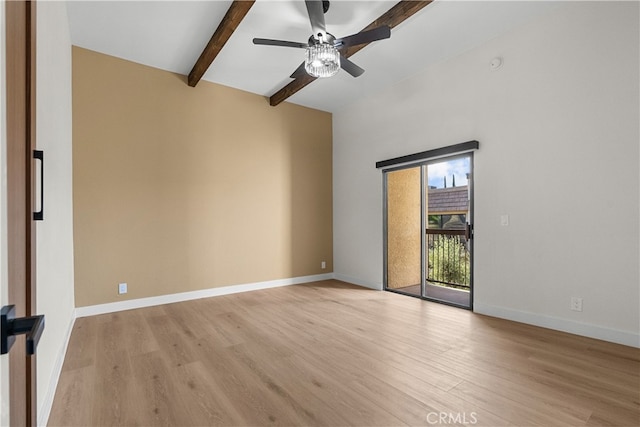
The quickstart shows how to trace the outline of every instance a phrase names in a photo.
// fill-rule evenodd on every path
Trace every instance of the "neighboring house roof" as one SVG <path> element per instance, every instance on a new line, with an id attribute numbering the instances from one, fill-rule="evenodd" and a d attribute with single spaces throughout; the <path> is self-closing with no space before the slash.
<path id="1" fill-rule="evenodd" d="M 469 204 L 468 195 L 468 186 L 462 186 L 458 187 L 446 188 L 428 189 L 428 214 L 440 214 L 463 213 L 467 213 Z"/>

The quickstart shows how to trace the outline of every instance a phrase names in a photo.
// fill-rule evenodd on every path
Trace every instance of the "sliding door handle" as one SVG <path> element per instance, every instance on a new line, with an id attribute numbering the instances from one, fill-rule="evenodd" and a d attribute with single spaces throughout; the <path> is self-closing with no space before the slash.
<path id="1" fill-rule="evenodd" d="M 15 305 L 6 305 L 0 311 L 0 327 L 1 331 L 0 348 L 0 354 L 5 354 L 9 352 L 15 340 L 15 335 L 26 334 L 26 355 L 32 355 L 36 353 L 36 349 L 44 328 L 44 315 L 40 315 L 28 317 L 15 318 Z"/>
<path id="2" fill-rule="evenodd" d="M 33 150 L 33 158 L 39 160 L 40 160 L 40 210 L 33 213 L 33 220 L 39 221 L 43 221 L 44 205 L 44 152 L 41 150 Z"/>
<path id="3" fill-rule="evenodd" d="M 474 228 L 473 230 L 473 225 L 469 223 L 467 223 L 465 227 L 465 237 L 467 241 L 473 238 L 473 234 Z"/>

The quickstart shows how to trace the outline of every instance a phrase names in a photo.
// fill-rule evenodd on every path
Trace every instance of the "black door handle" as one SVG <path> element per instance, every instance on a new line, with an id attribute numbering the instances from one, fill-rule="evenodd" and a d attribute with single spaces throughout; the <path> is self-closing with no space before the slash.
<path id="1" fill-rule="evenodd" d="M 26 334 L 26 354 L 31 355 L 35 354 L 38 343 L 44 329 L 44 315 L 40 315 L 28 317 L 15 318 L 15 305 L 6 305 L 0 311 L 0 325 L 1 329 L 0 354 L 7 354 L 15 340 L 15 335 Z"/>
<path id="2" fill-rule="evenodd" d="M 469 223 L 467 223 L 465 229 L 465 236 L 466 240 L 469 240 L 473 238 L 473 225 Z"/>
<path id="3" fill-rule="evenodd" d="M 44 152 L 41 150 L 33 150 L 33 158 L 40 160 L 40 211 L 36 212 L 33 212 L 33 219 L 37 221 L 42 221 L 44 213 Z"/>

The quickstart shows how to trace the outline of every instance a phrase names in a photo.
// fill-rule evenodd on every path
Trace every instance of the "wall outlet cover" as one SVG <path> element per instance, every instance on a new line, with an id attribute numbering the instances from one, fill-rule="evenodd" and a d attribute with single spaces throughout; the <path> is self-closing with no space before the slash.
<path id="1" fill-rule="evenodd" d="M 583 309 L 583 299 L 579 297 L 571 297 L 571 307 L 570 305 L 571 310 L 581 312 Z"/>

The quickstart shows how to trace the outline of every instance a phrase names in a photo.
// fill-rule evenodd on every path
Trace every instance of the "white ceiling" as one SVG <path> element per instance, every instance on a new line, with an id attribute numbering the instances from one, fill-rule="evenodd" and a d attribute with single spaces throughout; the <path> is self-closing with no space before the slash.
<path id="1" fill-rule="evenodd" d="M 294 103 L 326 111 L 335 112 L 357 99 L 399 82 L 435 63 L 459 54 L 546 13 L 558 6 L 560 2 L 526 1 L 436 1 L 392 30 L 391 39 L 374 42 L 350 58 L 367 71 L 361 77 L 354 78 L 342 71 L 332 78 L 318 79 L 287 100 Z M 78 46 L 180 74 L 188 74 L 230 5 L 232 1 L 71 1 L 67 4 L 72 44 Z M 252 45 L 252 38 L 257 37 L 306 42 L 311 32 L 304 1 L 257 0 L 202 79 L 269 97 L 292 80 L 288 77 L 304 59 L 304 49 Z M 325 16 L 328 31 L 338 37 L 357 33 L 393 6 L 396 1 L 360 1 L 332 0 L 330 9 Z"/>

